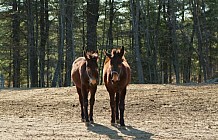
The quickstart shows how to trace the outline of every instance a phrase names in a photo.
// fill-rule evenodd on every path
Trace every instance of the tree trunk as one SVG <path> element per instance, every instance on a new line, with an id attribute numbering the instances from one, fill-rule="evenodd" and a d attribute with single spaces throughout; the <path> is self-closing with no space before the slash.
<path id="1" fill-rule="evenodd" d="M 58 60 L 56 68 L 52 82 L 52 87 L 56 87 L 58 81 L 59 87 L 63 86 L 63 79 L 62 75 L 63 67 L 63 56 L 64 40 L 64 33 L 65 35 L 64 31 L 65 27 L 64 22 L 65 24 L 65 17 L 64 19 L 65 13 L 64 15 L 65 11 L 65 1 L 63 0 L 59 0 L 60 9 L 59 18 L 59 39 L 58 56 Z"/>
<path id="2" fill-rule="evenodd" d="M 195 2 L 197 1 L 195 0 L 192 1 L 193 11 L 193 15 L 195 28 L 198 41 L 198 53 L 200 69 L 199 74 L 199 78 L 198 82 L 201 82 L 201 70 L 203 69 L 204 80 L 206 83 L 207 77 L 206 71 L 205 60 L 204 62 L 205 58 L 203 52 L 203 42 L 202 33 L 200 25 L 199 17 L 198 12 L 200 11 L 199 7 L 199 3 Z"/>
<path id="3" fill-rule="evenodd" d="M 9 74 L 8 78 L 9 76 L 8 83 L 7 87 L 10 88 L 11 86 L 11 81 L 13 80 L 12 77 L 12 73 L 13 67 L 12 69 L 13 58 L 12 54 L 13 50 L 14 49 L 10 47 L 10 59 L 9 63 L 10 61 L 9 66 Z M 12 59 L 12 63 L 11 61 Z"/>
<path id="4" fill-rule="evenodd" d="M 42 0 L 40 0 L 40 40 L 39 57 L 39 86 L 41 87 L 45 87 L 45 77 L 44 79 L 45 73 L 45 63 L 46 47 L 46 43 L 48 42 L 49 30 L 49 21 L 48 17 L 49 19 L 48 10 L 48 1 Z"/>
<path id="5" fill-rule="evenodd" d="M 74 39 L 73 34 L 73 3 L 75 3 L 71 0 L 67 0 L 66 3 L 67 4 L 66 9 L 66 50 L 65 67 L 65 79 L 64 86 L 70 86 L 71 84 L 71 70 L 74 57 L 74 42 L 73 37 Z"/>
<path id="6" fill-rule="evenodd" d="M 96 33 L 97 28 L 97 24 L 99 15 L 98 16 L 99 6 L 99 0 L 87 0 L 87 50 L 89 51 L 93 51 L 97 50 L 97 31 Z"/>
<path id="7" fill-rule="evenodd" d="M 206 78 L 211 78 L 212 76 L 212 68 L 209 62 L 209 45 L 210 47 L 209 42 L 209 38 L 208 36 L 209 34 L 206 28 L 206 18 L 205 11 L 206 13 L 205 8 L 205 4 L 204 0 L 202 0 L 202 9 L 201 7 L 203 16 L 202 20 L 203 19 L 202 29 L 203 27 L 202 31 L 203 29 L 205 44 L 205 57 L 204 61 L 205 59 Z"/>
<path id="8" fill-rule="evenodd" d="M 193 42 L 195 31 L 194 25 L 193 27 L 190 39 L 189 40 L 188 34 L 189 33 L 187 33 L 183 30 L 184 28 L 183 26 L 181 30 L 179 31 L 181 31 L 184 44 L 185 49 L 183 51 L 183 68 L 182 66 L 183 72 L 182 71 L 183 76 L 183 83 L 190 83 L 191 77 L 191 69 L 192 63 L 190 62 L 192 62 L 191 58 L 192 60 L 193 50 L 194 50 L 193 47 Z M 181 22 L 182 26 L 185 25 L 185 0 L 183 0 L 182 11 L 182 20 Z"/>
<path id="9" fill-rule="evenodd" d="M 82 42 L 83 46 L 82 50 L 85 50 L 86 46 L 85 48 L 86 44 L 86 40 L 85 27 L 85 18 L 83 18 L 82 21 Z M 83 17 L 85 17 L 85 8 L 83 5 Z"/>
<path id="10" fill-rule="evenodd" d="M 147 55 L 146 57 L 148 61 L 147 61 L 149 77 L 149 83 L 157 83 L 157 72 L 156 68 L 157 64 L 157 51 L 155 41 L 157 40 L 154 40 L 154 46 L 151 45 L 152 40 L 151 42 L 150 27 L 150 14 L 149 9 L 150 3 L 148 0 L 147 5 L 148 8 L 146 10 L 146 6 L 143 1 L 141 1 L 141 5 L 140 7 L 142 11 L 143 17 L 143 22 L 142 26 L 145 36 L 145 46 L 147 47 L 146 54 Z"/>
<path id="11" fill-rule="evenodd" d="M 160 18 L 162 17 L 160 17 L 162 5 L 162 0 L 159 0 L 159 4 L 158 8 L 157 19 L 155 27 L 154 43 L 154 51 L 153 55 L 154 67 L 154 83 L 158 83 L 159 81 L 157 67 L 158 63 L 157 65 L 157 58 L 158 60 L 157 55 L 159 47 L 159 34 Z"/>
<path id="12" fill-rule="evenodd" d="M 50 44 L 48 40 L 47 42 L 47 47 L 46 54 L 47 52 L 46 59 L 47 57 L 46 68 L 46 87 L 50 87 L 50 80 L 51 82 L 50 73 L 51 75 L 50 70 Z"/>
<path id="13" fill-rule="evenodd" d="M 114 9 L 113 4 L 114 6 L 114 0 L 109 0 L 109 5 L 110 9 L 109 16 L 109 25 L 108 34 L 109 48 L 107 49 L 112 49 L 113 47 L 113 27 L 114 13 Z"/>
<path id="14" fill-rule="evenodd" d="M 105 17 L 103 21 L 103 28 L 102 33 L 103 31 L 102 38 L 102 46 L 103 48 L 101 49 L 106 49 L 107 51 L 107 45 L 105 43 L 105 34 L 106 30 L 105 32 L 106 28 L 106 24 L 107 12 L 107 0 L 105 1 L 104 10 L 104 15 Z M 103 58 L 103 54 L 101 50 L 100 57 L 100 61 L 99 62 L 100 68 L 99 66 L 100 78 L 100 83 L 99 81 L 100 85 L 103 83 L 103 75 L 102 77 L 103 73 L 103 70 L 105 58 L 105 55 Z"/>
<path id="15" fill-rule="evenodd" d="M 162 66 L 163 64 L 162 69 L 163 67 L 163 75 L 162 73 L 163 78 L 162 79 L 162 83 L 167 84 L 169 83 L 168 76 L 169 75 L 168 72 L 168 63 L 164 61 L 163 62 Z"/>
<path id="16" fill-rule="evenodd" d="M 146 61 L 147 66 L 148 68 L 147 72 L 149 76 L 148 77 L 147 79 L 148 83 L 152 83 L 153 76 L 152 73 L 152 57 L 151 59 L 152 52 L 150 44 L 150 36 L 148 22 L 149 21 L 148 18 L 149 14 L 147 13 L 146 6 L 143 2 L 142 0 L 140 6 L 141 7 L 139 7 L 141 11 L 141 14 L 143 18 L 142 19 L 142 24 L 139 24 L 143 27 L 141 27 L 144 32 L 144 46 L 146 46 L 146 58 L 144 58 L 150 61 Z"/>
<path id="17" fill-rule="evenodd" d="M 46 40 L 45 31 L 46 33 L 45 28 L 45 0 L 40 0 L 40 41 L 39 56 L 39 85 L 40 87 L 44 87 L 45 85 L 44 79 L 45 65 L 45 50 Z"/>
<path id="18" fill-rule="evenodd" d="M 37 52 L 37 55 L 39 53 L 40 56 L 40 54 L 39 41 L 40 40 L 39 37 L 40 33 L 39 35 L 39 27 L 41 26 L 39 22 L 39 11 L 38 13 L 39 9 L 38 0 L 37 0 L 33 3 L 35 10 L 34 8 L 35 13 L 34 11 L 35 15 L 34 16 L 35 23 L 34 28 L 35 26 L 34 30 L 36 30 L 34 32 L 35 48 L 39 49 L 39 50 L 36 51 L 39 51 L 39 52 Z M 40 68 L 39 70 L 39 81 L 40 79 Z M 29 81 L 29 75 L 27 75 L 28 79 Z M 39 84 L 40 87 L 40 80 L 38 84 Z M 39 61 L 39 65 L 40 67 L 40 63 Z M 28 86 L 29 88 L 29 85 Z"/>
<path id="19" fill-rule="evenodd" d="M 28 34 L 28 42 L 29 52 L 28 50 L 29 58 L 29 67 L 30 75 L 31 87 L 37 87 L 38 85 L 38 64 L 37 53 L 37 49 L 35 45 L 34 34 L 34 17 L 32 12 L 33 6 L 32 7 L 32 2 L 31 0 L 27 0 L 27 18 Z"/>
<path id="20" fill-rule="evenodd" d="M 49 43 L 49 30 L 50 26 L 49 17 L 49 12 L 48 1 L 45 1 L 45 36 L 46 40 L 45 38 L 47 45 L 45 46 L 47 46 L 46 50 L 47 60 L 47 65 L 46 63 L 47 67 L 47 71 L 46 69 L 47 73 L 47 81 L 49 80 L 49 77 L 48 77 L 50 73 L 49 72 L 49 58 L 50 60 L 49 55 L 49 48 L 50 50 Z M 47 88 L 48 86 L 49 88 L 49 82 L 47 82 Z M 44 69 L 45 71 L 45 66 Z M 45 82 L 44 79 L 43 81 Z"/>
<path id="21" fill-rule="evenodd" d="M 176 4 L 178 3 L 173 0 L 169 0 L 169 4 L 168 8 L 169 12 L 169 28 L 171 36 L 170 40 L 172 47 L 171 45 L 172 49 L 171 48 L 172 52 L 172 59 L 174 70 L 176 77 L 176 83 L 178 84 L 180 83 L 179 68 L 179 64 L 178 51 L 179 53 L 178 48 L 177 42 L 176 27 L 176 19 L 175 12 L 177 12 L 177 7 Z"/>
<path id="22" fill-rule="evenodd" d="M 187 33 L 183 33 L 185 32 L 181 30 L 182 35 L 184 39 L 184 41 L 185 43 L 183 44 L 189 48 L 185 49 L 183 57 L 184 57 L 183 60 L 184 58 L 183 63 L 183 83 L 188 83 L 190 82 L 191 74 L 191 65 L 192 65 L 191 61 L 193 53 L 193 40 L 195 32 L 195 29 L 193 28 L 191 37 L 189 38 L 191 38 L 190 41 L 187 35 Z"/>
<path id="23" fill-rule="evenodd" d="M 12 19 L 12 30 L 13 46 L 13 87 L 20 87 L 20 35 L 19 37 L 20 29 L 20 24 L 19 13 L 18 4 L 16 0 L 13 0 L 13 7 L 12 5 L 14 13 Z"/>
<path id="24" fill-rule="evenodd" d="M 159 49 L 160 51 L 160 59 L 161 63 L 162 67 L 161 65 L 162 77 L 161 75 L 162 79 L 162 83 L 167 84 L 169 83 L 168 76 L 169 78 L 169 73 L 171 73 L 167 70 L 170 70 L 167 68 L 171 65 L 169 59 L 170 59 L 169 57 L 170 51 L 168 43 L 169 45 L 169 32 L 167 30 L 163 30 L 163 34 L 165 35 L 163 39 L 163 42 Z M 168 13 L 165 11 L 167 11 L 166 7 L 167 8 L 166 4 L 168 3 L 164 2 L 162 3 L 163 11 L 163 19 L 165 24 L 166 24 L 165 26 L 169 25 L 168 24 L 168 20 L 167 22 L 168 17 Z"/>
<path id="25" fill-rule="evenodd" d="M 139 30 L 139 11 L 140 7 L 139 0 L 136 0 L 136 6 L 134 9 L 134 4 L 133 0 L 130 0 L 130 6 L 132 18 L 132 30 L 134 37 L 134 45 L 136 60 L 137 69 L 138 79 L 138 83 L 143 84 L 141 83 L 145 83 L 144 78 L 143 70 L 142 66 L 140 53 L 139 46 L 139 32 L 138 34 Z M 136 11 L 133 10 L 136 9 Z"/>

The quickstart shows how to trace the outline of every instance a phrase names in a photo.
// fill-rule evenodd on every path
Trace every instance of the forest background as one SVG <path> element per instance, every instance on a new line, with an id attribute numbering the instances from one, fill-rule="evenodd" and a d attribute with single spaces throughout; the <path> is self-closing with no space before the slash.
<path id="1" fill-rule="evenodd" d="M 125 56 L 129 63 L 132 69 L 132 83 L 152 83 L 156 84 L 161 83 L 187 83 L 194 82 L 198 83 L 205 82 L 218 76 L 218 0 L 112 0 L 89 0 L 85 1 L 81 0 L 0 0 L 0 80 L 4 82 L 4 87 L 53 87 L 72 86 L 70 74 L 73 60 L 83 54 L 82 52 L 87 49 L 88 51 L 99 50 L 99 70 L 101 76 L 104 59 L 103 50 L 109 51 L 113 48 L 125 47 Z M 100 84 L 104 83 L 101 78 Z"/>

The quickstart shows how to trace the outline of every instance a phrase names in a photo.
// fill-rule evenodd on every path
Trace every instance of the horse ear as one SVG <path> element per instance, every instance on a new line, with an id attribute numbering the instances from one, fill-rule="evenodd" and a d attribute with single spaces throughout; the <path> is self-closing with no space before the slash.
<path id="1" fill-rule="evenodd" d="M 122 46 L 120 52 L 121 58 L 124 54 L 124 46 Z"/>
<path id="2" fill-rule="evenodd" d="M 87 51 L 85 50 L 84 49 L 83 54 L 86 60 L 88 59 L 87 55 Z"/>
<path id="3" fill-rule="evenodd" d="M 103 52 L 105 56 L 109 57 L 111 60 L 111 54 L 108 53 L 104 50 Z"/>

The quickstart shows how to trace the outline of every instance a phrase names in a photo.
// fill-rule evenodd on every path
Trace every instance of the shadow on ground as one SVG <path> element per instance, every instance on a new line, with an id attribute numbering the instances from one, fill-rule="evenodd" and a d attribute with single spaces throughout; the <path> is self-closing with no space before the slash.
<path id="1" fill-rule="evenodd" d="M 100 125 L 102 124 L 98 124 L 94 123 L 96 124 L 92 124 L 87 127 L 87 130 L 91 131 L 97 134 L 104 135 L 108 136 L 110 139 L 124 139 L 129 138 L 137 140 L 137 139 L 150 140 L 151 140 L 151 136 L 153 136 L 153 134 L 137 129 L 132 127 L 133 126 L 128 126 L 124 127 L 114 126 L 115 129 L 114 130 L 106 126 Z M 120 135 L 118 134 L 121 133 Z"/>

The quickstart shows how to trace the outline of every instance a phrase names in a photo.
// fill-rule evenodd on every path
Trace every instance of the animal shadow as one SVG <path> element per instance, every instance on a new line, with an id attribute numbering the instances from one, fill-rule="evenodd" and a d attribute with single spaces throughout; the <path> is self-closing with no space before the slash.
<path id="1" fill-rule="evenodd" d="M 133 137 L 132 138 L 132 139 L 137 140 L 152 140 L 151 137 L 152 136 L 155 134 L 150 133 L 134 128 L 131 126 L 119 127 L 121 126 L 116 126 L 119 131 L 123 134 L 129 136 Z"/>
<path id="2" fill-rule="evenodd" d="M 122 139 L 122 137 L 118 135 L 118 132 L 117 131 L 110 128 L 102 125 L 101 124 L 93 123 L 95 124 L 88 125 L 87 130 L 88 130 L 100 135 L 106 135 L 111 139 Z"/>
<path id="3" fill-rule="evenodd" d="M 104 126 L 100 124 L 95 123 L 93 124 L 88 126 L 87 128 L 88 130 L 100 135 L 106 135 L 111 139 L 126 139 L 126 137 L 131 137 L 131 139 L 138 140 L 150 140 L 151 136 L 153 136 L 153 134 L 139 130 L 130 126 L 123 127 L 115 126 L 114 125 L 115 129 L 112 129 L 106 126 Z M 121 133 L 125 135 L 126 136 L 121 136 L 117 134 L 120 133 Z"/>

